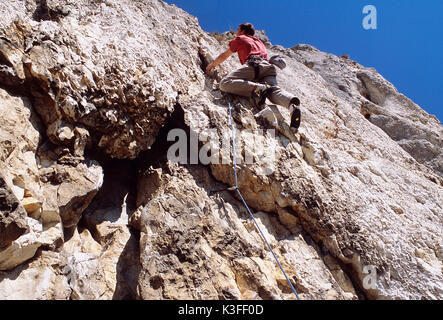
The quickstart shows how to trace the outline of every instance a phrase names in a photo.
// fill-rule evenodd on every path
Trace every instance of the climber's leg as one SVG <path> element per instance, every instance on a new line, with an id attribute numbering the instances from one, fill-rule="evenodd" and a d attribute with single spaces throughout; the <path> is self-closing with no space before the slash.
<path id="1" fill-rule="evenodd" d="M 278 86 L 278 84 L 277 80 L 275 76 L 268 76 L 264 78 L 263 77 L 263 82 L 270 85 L 272 89 L 268 95 L 268 98 L 272 103 L 280 105 L 285 107 L 288 108 L 295 97 L 291 94 L 282 89 Z"/>
<path id="2" fill-rule="evenodd" d="M 276 76 L 276 70 L 274 65 L 264 63 L 263 71 L 263 75 L 262 81 L 272 87 L 272 90 L 268 93 L 268 98 L 272 103 L 280 105 L 285 107 L 289 109 L 291 117 L 291 122 L 290 127 L 297 129 L 299 128 L 301 121 L 301 113 L 300 108 L 297 107 L 300 105 L 300 101 L 298 98 L 282 89 L 278 86 L 278 82 Z"/>
<path id="3" fill-rule="evenodd" d="M 257 87 L 258 83 L 253 82 L 255 75 L 254 68 L 248 65 L 244 65 L 244 66 L 235 71 L 234 71 L 221 80 L 220 85 L 220 90 L 224 92 L 238 95 L 250 98 L 252 93 Z"/>
<path id="4" fill-rule="evenodd" d="M 260 62 L 260 77 L 261 81 L 273 87 L 269 94 L 268 93 L 268 98 L 272 103 L 280 105 L 289 108 L 290 105 L 295 97 L 291 94 L 282 89 L 278 86 L 276 66 L 266 61 Z"/>

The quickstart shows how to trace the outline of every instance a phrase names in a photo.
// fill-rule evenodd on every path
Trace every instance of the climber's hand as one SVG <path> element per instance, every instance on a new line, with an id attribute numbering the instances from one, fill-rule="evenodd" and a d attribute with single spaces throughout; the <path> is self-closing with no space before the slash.
<path id="1" fill-rule="evenodd" d="M 206 68 L 206 72 L 210 72 L 214 67 L 213 63 L 209 64 Z"/>
<path id="2" fill-rule="evenodd" d="M 207 66 L 206 71 L 208 72 L 222 63 L 232 55 L 233 53 L 229 48 L 228 50 L 219 55 L 212 63 Z"/>

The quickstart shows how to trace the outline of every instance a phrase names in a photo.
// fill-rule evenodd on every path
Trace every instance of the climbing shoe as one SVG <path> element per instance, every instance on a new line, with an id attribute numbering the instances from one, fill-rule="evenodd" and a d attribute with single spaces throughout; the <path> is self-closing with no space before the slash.
<path id="1" fill-rule="evenodd" d="M 291 105 L 300 106 L 300 101 L 297 97 L 293 97 L 295 98 L 292 98 L 290 103 Z"/>
<path id="2" fill-rule="evenodd" d="M 255 107 L 259 108 L 261 110 L 265 104 L 266 100 L 272 89 L 271 88 L 269 85 L 264 85 L 267 87 L 263 89 L 258 89 L 252 92 L 251 97 L 252 100 Z"/>
<path id="3" fill-rule="evenodd" d="M 300 126 L 301 120 L 301 112 L 300 108 L 297 107 L 299 106 L 291 105 L 293 109 L 293 111 L 291 117 L 291 122 L 290 126 L 291 128 L 295 128 L 297 131 Z"/>

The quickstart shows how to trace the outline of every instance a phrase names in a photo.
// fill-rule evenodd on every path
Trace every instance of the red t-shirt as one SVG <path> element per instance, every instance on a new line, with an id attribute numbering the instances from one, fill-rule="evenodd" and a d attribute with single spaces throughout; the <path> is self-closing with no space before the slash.
<path id="1" fill-rule="evenodd" d="M 229 47 L 232 52 L 237 52 L 241 63 L 244 64 L 247 60 L 250 55 L 256 55 L 268 60 L 268 56 L 265 45 L 257 38 L 252 36 L 246 35 L 240 35 L 229 43 Z"/>

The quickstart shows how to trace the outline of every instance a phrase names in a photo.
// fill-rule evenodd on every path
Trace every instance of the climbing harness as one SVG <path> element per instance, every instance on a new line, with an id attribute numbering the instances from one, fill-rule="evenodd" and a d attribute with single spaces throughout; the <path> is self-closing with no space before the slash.
<path id="1" fill-rule="evenodd" d="M 235 133 L 234 129 L 232 113 L 231 102 L 230 100 L 228 101 L 230 118 L 232 133 L 233 155 L 234 176 L 235 178 L 235 186 L 229 190 L 233 190 L 232 191 L 236 190 L 239 196 L 257 228 L 268 247 L 285 277 L 297 299 L 300 300 L 300 299 L 295 289 L 290 280 L 279 261 L 277 257 L 266 238 L 259 226 L 249 207 L 243 197 L 239 189 L 238 184 L 237 172 L 236 155 Z"/>
<path id="2" fill-rule="evenodd" d="M 248 65 L 254 68 L 254 81 L 258 81 L 259 80 L 260 68 L 260 62 L 262 61 L 266 61 L 265 59 L 259 56 L 254 55 L 250 55 L 247 61 Z"/>

